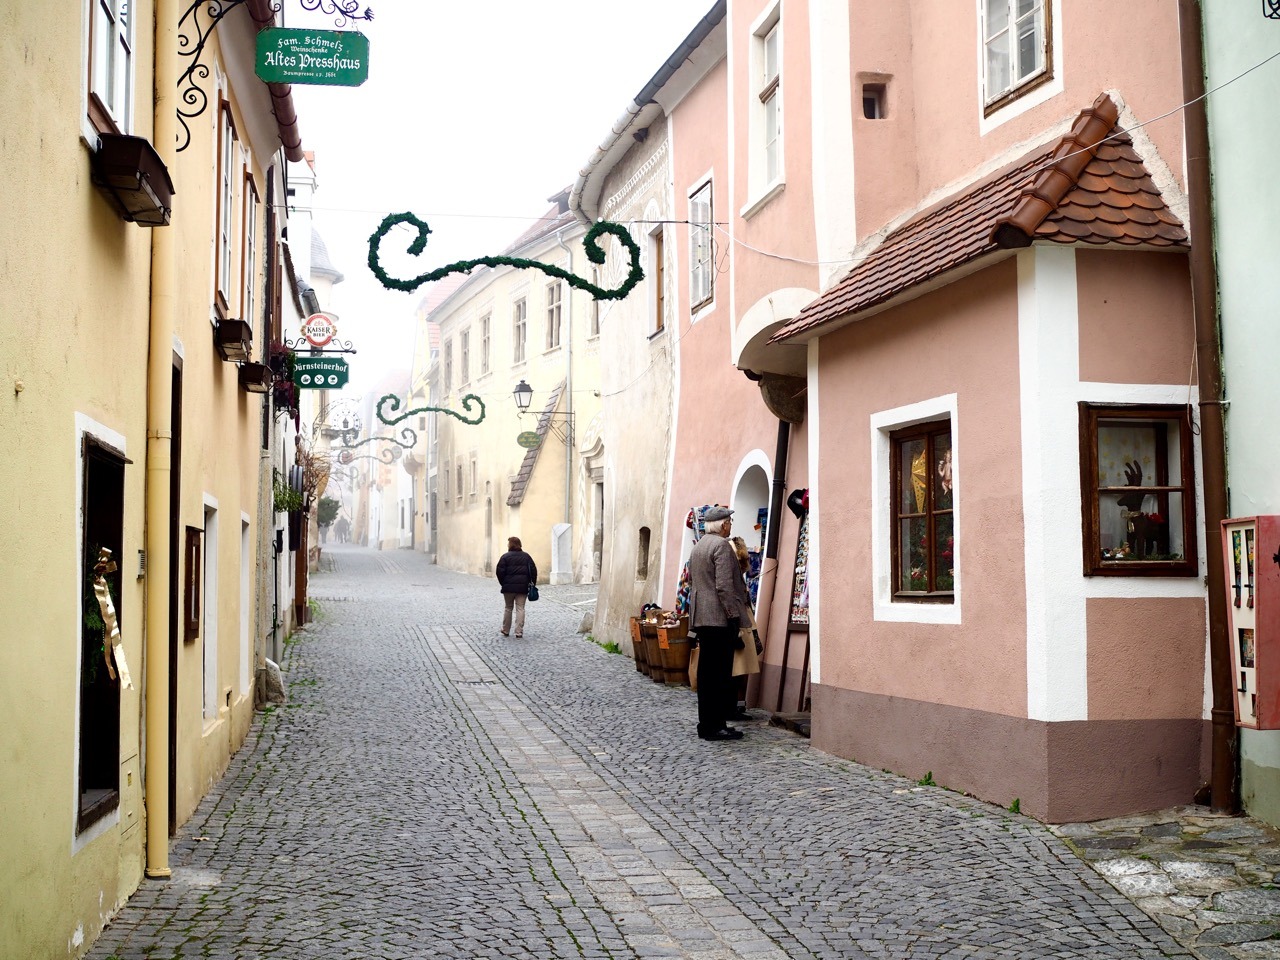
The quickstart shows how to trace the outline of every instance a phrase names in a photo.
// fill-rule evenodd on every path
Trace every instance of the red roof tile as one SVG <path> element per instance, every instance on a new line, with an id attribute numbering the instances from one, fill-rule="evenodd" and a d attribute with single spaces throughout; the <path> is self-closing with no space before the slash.
<path id="1" fill-rule="evenodd" d="M 780 342 L 883 303 L 905 291 L 1003 248 L 1028 246 L 1035 241 L 1168 247 L 1188 245 L 1184 226 L 1169 209 L 1127 134 L 1117 126 L 1118 110 L 1105 93 L 1079 115 L 1071 130 L 1061 138 L 907 221 L 891 233 L 839 281 L 776 333 L 769 342 Z"/>

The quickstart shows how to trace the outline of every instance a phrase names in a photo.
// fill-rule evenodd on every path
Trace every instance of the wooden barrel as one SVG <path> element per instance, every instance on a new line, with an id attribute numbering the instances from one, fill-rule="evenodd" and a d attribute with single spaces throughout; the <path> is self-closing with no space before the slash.
<path id="1" fill-rule="evenodd" d="M 690 641 L 686 638 L 669 640 L 667 648 L 661 650 L 664 680 L 666 684 L 687 686 L 689 682 L 689 663 L 692 646 Z"/>
<path id="2" fill-rule="evenodd" d="M 641 631 L 646 659 L 649 667 L 648 674 L 651 679 L 659 683 L 665 682 L 665 675 L 662 665 L 662 652 L 659 644 L 656 623 L 641 620 Z"/>
<path id="3" fill-rule="evenodd" d="M 647 676 L 651 673 L 646 654 L 646 649 L 642 632 L 642 618 L 633 616 L 630 620 L 631 636 L 636 670 Z"/>

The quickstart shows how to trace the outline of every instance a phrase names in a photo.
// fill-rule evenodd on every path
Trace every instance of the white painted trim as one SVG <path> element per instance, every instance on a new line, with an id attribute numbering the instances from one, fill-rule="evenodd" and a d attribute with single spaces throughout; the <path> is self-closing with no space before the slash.
<path id="1" fill-rule="evenodd" d="M 218 641 L 219 637 L 218 616 L 219 542 L 218 533 L 218 501 L 211 495 L 205 492 L 202 497 L 202 544 L 203 588 L 201 617 L 202 671 L 202 716 L 206 727 L 218 719 Z"/>
<path id="2" fill-rule="evenodd" d="M 71 623 L 80 624 L 83 589 L 79 572 L 85 569 L 85 558 L 83 554 L 84 532 L 84 480 L 83 441 L 86 433 L 127 456 L 125 436 L 82 413 L 74 412 L 74 444 L 71 461 L 75 464 L 75 510 L 73 518 L 76 556 L 77 560 L 72 576 L 71 588 L 66 595 L 74 611 Z M 120 806 L 81 833 L 77 834 L 80 760 L 80 691 L 81 677 L 80 634 L 75 630 L 73 646 L 76 667 L 73 676 L 73 755 L 70 773 L 70 832 L 72 857 L 77 854 L 95 839 L 120 823 Z"/>
<path id="3" fill-rule="evenodd" d="M 736 366 L 741 362 L 743 352 L 751 341 L 763 331 L 797 316 L 803 308 L 814 300 L 819 295 L 808 288 L 787 287 L 775 289 L 759 299 L 740 316 L 737 322 L 730 325 L 730 340 L 732 361 Z"/>
<path id="4" fill-rule="evenodd" d="M 1081 586 L 1082 539 L 1078 409 L 1079 371 L 1079 324 L 1075 251 L 1068 247 L 1032 247 L 1018 253 L 1018 326 L 1027 643 L 1027 702 L 1029 719 L 1048 721 L 1084 720 L 1088 715 L 1086 604 Z"/>
<path id="5" fill-rule="evenodd" d="M 786 43 L 782 0 L 772 0 L 752 22 L 748 33 L 746 97 L 747 143 L 747 203 L 743 206 L 741 215 L 746 218 L 756 211 L 786 182 L 785 147 L 786 120 L 785 97 L 787 88 L 785 62 Z M 778 155 L 778 174 L 771 180 L 765 180 L 765 153 L 763 141 L 766 108 L 759 98 L 758 76 L 763 65 L 765 38 L 775 27 L 777 32 L 778 66 L 778 87 L 775 95 L 779 124 L 777 145 Z M 731 206 L 734 195 L 730 194 Z"/>
<path id="6" fill-rule="evenodd" d="M 821 572 L 823 568 L 821 553 L 821 521 L 820 468 L 821 464 L 820 395 L 820 338 L 808 343 L 807 372 L 807 389 L 808 407 L 806 419 L 807 425 L 809 492 L 807 585 L 809 594 L 810 687 L 821 683 L 822 643 L 822 631 Z M 788 594 L 786 601 L 789 609 L 790 599 Z"/>
<path id="7" fill-rule="evenodd" d="M 255 557 L 252 521 L 248 513 L 242 511 L 241 515 L 240 562 L 241 566 L 239 607 L 240 633 L 239 693 L 242 697 L 249 692 L 252 672 L 252 651 L 250 621 L 250 615 L 253 604 L 253 572 L 255 568 Z"/>
<path id="8" fill-rule="evenodd" d="M 849 268 L 847 257 L 857 244 L 855 190 L 849 188 L 855 181 L 855 162 L 852 123 L 812 123 L 812 178 L 814 231 L 817 259 L 823 263 L 818 269 L 818 287 L 825 292 Z M 809 13 L 812 117 L 853 117 L 853 92 L 849 67 L 851 36 L 848 2 L 811 3 Z"/>
<path id="9" fill-rule="evenodd" d="M 685 193 L 686 233 L 689 258 L 686 262 L 688 269 L 685 274 L 690 300 L 681 306 L 681 310 L 687 307 L 689 311 L 691 326 L 715 309 L 717 300 L 716 252 L 715 248 L 717 240 L 716 219 L 717 204 L 715 194 L 716 182 L 713 166 L 704 174 L 696 178 Z M 692 301 L 692 262 L 693 256 L 692 239 L 691 204 L 693 196 L 704 188 L 709 188 L 709 194 L 711 210 L 709 235 L 711 246 L 710 277 L 711 295 L 709 299 L 695 310 Z M 730 280 L 730 292 L 732 304 L 732 284 Z M 733 262 L 732 255 L 728 261 Z"/>
<path id="10" fill-rule="evenodd" d="M 785 189 L 786 181 L 784 176 L 781 176 L 765 186 L 761 194 L 754 199 L 750 199 L 740 210 L 738 215 L 745 220 L 749 220 L 770 201 Z"/>
<path id="11" fill-rule="evenodd" d="M 742 479 L 748 470 L 758 466 L 764 472 L 770 484 L 772 483 L 773 473 L 771 464 L 765 452 L 758 447 L 743 456 L 737 468 L 731 487 L 731 501 L 736 494 Z"/>
<path id="12" fill-rule="evenodd" d="M 1011 120 L 1044 103 L 1063 92 L 1064 86 L 1063 25 L 1063 5 L 1061 0 L 1045 0 L 1050 10 L 1052 57 L 1052 78 L 1024 95 L 1017 97 L 990 115 L 985 116 L 985 39 L 983 35 L 983 6 L 986 0 L 976 0 L 977 23 L 976 28 L 977 62 L 977 116 L 980 136 L 984 136 Z"/>
<path id="13" fill-rule="evenodd" d="M 181 360 L 185 361 L 185 346 L 182 340 L 175 334 L 173 337 L 172 349 L 173 349 L 174 356 Z"/>
<path id="14" fill-rule="evenodd" d="M 954 557 L 954 603 L 893 601 L 892 539 L 892 446 L 890 435 L 893 431 L 931 421 L 949 420 L 951 426 L 953 483 L 956 494 L 953 498 L 953 529 L 961 536 L 963 491 L 962 454 L 958 414 L 958 396 L 953 393 L 930 398 L 896 408 L 875 413 L 870 418 L 871 466 L 871 511 L 873 620 L 883 622 L 959 625 L 962 621 L 962 598 L 964 579 L 962 573 L 963 539 Z"/>

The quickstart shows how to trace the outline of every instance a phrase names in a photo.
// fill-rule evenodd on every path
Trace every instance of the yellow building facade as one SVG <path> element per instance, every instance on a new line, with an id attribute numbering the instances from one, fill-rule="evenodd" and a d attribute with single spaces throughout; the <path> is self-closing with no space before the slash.
<path id="1" fill-rule="evenodd" d="M 0 356 L 4 433 L 12 448 L 0 466 L 8 513 L 0 527 L 0 566 L 7 600 L 0 638 L 0 859 L 0 954 L 28 958 L 80 956 L 147 874 L 162 882 L 169 874 L 168 839 L 223 772 L 250 728 L 262 634 L 258 596 L 265 581 L 260 516 L 270 523 L 266 345 L 279 315 L 281 216 L 270 211 L 284 194 L 284 154 L 300 152 L 288 89 L 269 88 L 253 75 L 254 36 L 270 19 L 269 4 L 252 0 L 222 18 L 203 45 L 191 87 L 206 101 L 198 110 L 180 95 L 179 32 L 184 3 L 144 0 L 60 4 L 15 0 L 0 9 L 0 164 L 6 183 L 6 214 L 0 224 Z M 94 591 L 94 562 L 106 548 L 116 567 L 100 569 L 119 630 L 118 644 L 103 636 L 111 617 Z"/>
<path id="2" fill-rule="evenodd" d="M 490 576 L 510 536 L 517 536 L 534 559 L 543 582 L 590 582 L 597 577 L 591 547 L 601 518 L 592 514 L 594 500 L 584 469 L 582 440 L 591 436 L 600 409 L 599 312 L 591 296 L 539 271 L 502 266 L 476 272 L 423 319 L 439 325 L 439 354 L 433 366 L 435 403 L 473 419 L 478 411 L 464 409 L 461 398 L 473 393 L 485 402 L 485 419 L 474 426 L 436 413 L 434 494 L 437 562 L 446 568 Z M 506 255 L 554 265 L 587 279 L 594 276 L 581 242 L 586 229 L 568 213 L 567 192 L 552 199 L 553 209 L 506 251 Z M 521 416 L 512 393 L 522 381 L 533 390 L 528 411 Z M 538 434 L 539 445 L 525 448 L 517 441 L 521 434 Z"/>

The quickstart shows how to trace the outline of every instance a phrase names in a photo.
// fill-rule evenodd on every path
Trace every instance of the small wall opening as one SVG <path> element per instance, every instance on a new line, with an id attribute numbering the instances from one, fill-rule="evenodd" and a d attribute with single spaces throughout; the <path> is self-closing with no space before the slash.
<path id="1" fill-rule="evenodd" d="M 887 89 L 885 83 L 865 83 L 862 89 L 862 102 L 863 118 L 873 120 L 884 119 L 887 115 Z"/>
<path id="2" fill-rule="evenodd" d="M 636 580 L 647 580 L 648 574 L 651 530 L 647 527 L 642 527 L 639 531 L 637 551 Z"/>

